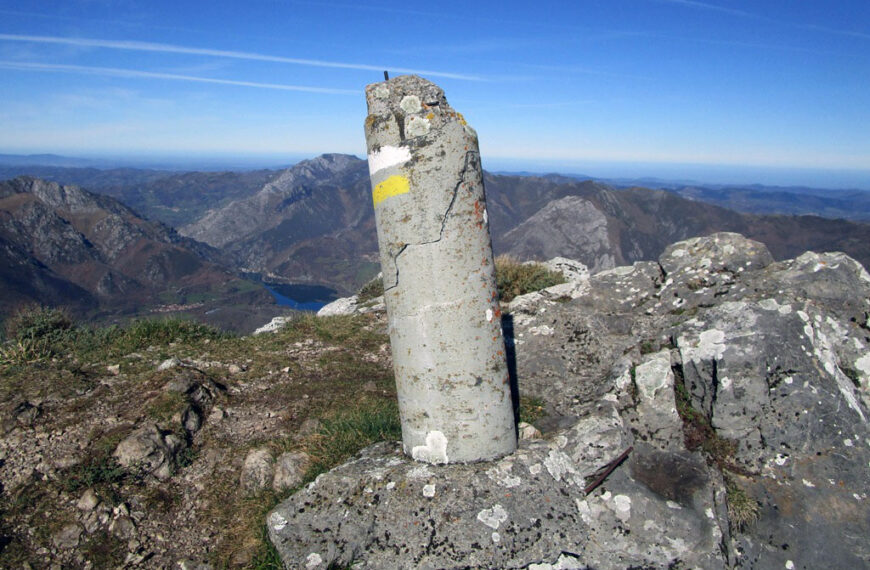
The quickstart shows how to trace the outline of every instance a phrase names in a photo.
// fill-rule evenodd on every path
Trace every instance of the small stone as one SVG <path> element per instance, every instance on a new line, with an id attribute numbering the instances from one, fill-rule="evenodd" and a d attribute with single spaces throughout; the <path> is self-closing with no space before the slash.
<path id="1" fill-rule="evenodd" d="M 377 387 L 374 381 L 369 381 L 365 383 L 364 383 L 362 387 L 362 390 L 368 392 L 372 392 L 377 391 Z"/>
<path id="2" fill-rule="evenodd" d="M 311 460 L 309 455 L 303 452 L 287 452 L 279 456 L 276 462 L 273 483 L 273 488 L 277 491 L 281 491 L 294 488 L 301 484 L 306 471 L 311 464 Z"/>
<path id="3" fill-rule="evenodd" d="M 524 440 L 541 439 L 543 434 L 533 425 L 525 422 L 520 422 L 518 425 L 519 439 Z"/>
<path id="4" fill-rule="evenodd" d="M 159 371 L 163 371 L 180 366 L 181 362 L 179 358 L 173 357 L 163 361 L 163 362 L 158 365 L 157 370 Z"/>
<path id="5" fill-rule="evenodd" d="M 129 516 L 122 515 L 113 520 L 109 527 L 109 531 L 114 535 L 120 538 L 128 538 L 134 536 L 136 528 L 135 524 Z"/>
<path id="6" fill-rule="evenodd" d="M 250 451 L 246 456 L 240 477 L 240 483 L 245 490 L 251 493 L 257 492 L 266 488 L 273 480 L 273 457 L 267 448 L 258 448 Z"/>
<path id="7" fill-rule="evenodd" d="M 209 422 L 213 422 L 218 421 L 226 417 L 226 412 L 222 409 L 218 407 L 214 407 L 209 415 L 207 419 Z"/>
<path id="8" fill-rule="evenodd" d="M 120 367 L 119 363 L 114 365 L 110 365 L 106 367 L 107 370 L 109 374 L 116 376 L 120 374 Z"/>
<path id="9" fill-rule="evenodd" d="M 93 489 L 87 489 L 82 495 L 76 505 L 78 509 L 87 512 L 94 510 L 100 502 Z"/>
<path id="10" fill-rule="evenodd" d="M 230 364 L 228 367 L 228 372 L 232 375 L 238 374 L 242 372 L 243 368 L 240 366 L 236 364 Z"/>
<path id="11" fill-rule="evenodd" d="M 83 531 L 82 527 L 75 523 L 65 525 L 60 531 L 59 531 L 52 536 L 52 541 L 55 547 L 62 549 L 68 549 L 76 547 L 78 545 L 80 537 Z"/>

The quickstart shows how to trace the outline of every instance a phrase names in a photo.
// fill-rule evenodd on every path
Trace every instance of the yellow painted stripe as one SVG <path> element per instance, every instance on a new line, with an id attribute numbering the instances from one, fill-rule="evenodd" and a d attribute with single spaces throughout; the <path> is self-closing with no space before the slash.
<path id="1" fill-rule="evenodd" d="M 375 207 L 384 200 L 391 197 L 409 192 L 410 186 L 407 178 L 399 175 L 393 175 L 388 178 L 376 186 L 373 191 L 373 200 Z"/>

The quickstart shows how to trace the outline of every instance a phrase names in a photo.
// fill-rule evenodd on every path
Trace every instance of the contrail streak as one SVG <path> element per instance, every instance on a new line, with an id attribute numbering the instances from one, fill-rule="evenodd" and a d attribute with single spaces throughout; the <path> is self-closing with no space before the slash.
<path id="1" fill-rule="evenodd" d="M 152 72 L 138 70 L 58 64 L 49 64 L 0 60 L 0 68 L 48 72 L 62 72 L 121 77 L 126 77 L 173 80 L 249 87 L 289 91 L 306 92 L 325 94 L 359 94 L 357 90 L 265 83 L 200 77 L 176 74 Z"/>
<path id="2" fill-rule="evenodd" d="M 396 73 L 407 73 L 462 80 L 477 81 L 483 79 L 477 76 L 428 70 L 419 70 L 379 65 L 373 65 L 286 57 L 246 52 L 209 49 L 148 42 L 106 40 L 86 38 L 74 38 L 9 34 L 0 34 L 0 40 L 48 44 L 56 44 L 135 51 L 186 54 L 291 64 L 327 68 L 338 68 L 381 72 L 387 70 Z"/>

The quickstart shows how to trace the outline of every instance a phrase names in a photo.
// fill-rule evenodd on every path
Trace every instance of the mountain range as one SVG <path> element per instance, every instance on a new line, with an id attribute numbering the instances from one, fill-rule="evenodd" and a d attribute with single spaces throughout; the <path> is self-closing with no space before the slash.
<path id="1" fill-rule="evenodd" d="M 253 276 L 270 283 L 323 285 L 341 294 L 352 293 L 379 272 L 376 236 L 367 163 L 351 155 L 326 154 L 286 169 L 233 172 L 178 172 L 131 169 L 66 168 L 54 166 L 0 166 L 0 177 L 30 173 L 53 179 L 20 178 L 0 184 L 0 246 L 2 299 L 0 309 L 5 314 L 22 301 L 74 305 L 85 311 L 110 310 L 132 312 L 168 305 L 196 305 L 210 299 L 209 307 L 238 305 L 241 296 L 249 307 L 273 304 L 261 285 L 241 276 Z M 763 242 L 777 259 L 794 257 L 807 250 L 845 252 L 867 266 L 870 262 L 870 224 L 792 212 L 810 211 L 834 215 L 851 208 L 854 218 L 870 211 L 870 193 L 855 192 L 853 199 L 820 196 L 806 192 L 773 192 L 768 189 L 681 187 L 667 189 L 621 188 L 602 182 L 559 175 L 527 176 L 485 173 L 488 211 L 494 250 L 524 259 L 573 258 L 585 263 L 593 272 L 658 257 L 667 245 L 686 238 L 729 230 Z M 737 207 L 749 210 L 779 210 L 787 215 L 738 212 Z"/>
<path id="2" fill-rule="evenodd" d="M 128 207 L 108 196 L 92 193 L 75 186 L 68 186 L 29 177 L 21 177 L 0 183 L 0 258 L 3 262 L 0 272 L 0 312 L 7 314 L 22 304 L 33 303 L 67 306 L 75 312 L 94 317 L 107 311 L 118 313 L 137 313 L 182 306 L 201 307 L 207 300 L 228 308 L 236 304 L 269 305 L 272 299 L 259 285 L 242 279 L 223 262 L 223 254 L 217 249 L 180 235 L 168 226 L 143 219 Z"/>

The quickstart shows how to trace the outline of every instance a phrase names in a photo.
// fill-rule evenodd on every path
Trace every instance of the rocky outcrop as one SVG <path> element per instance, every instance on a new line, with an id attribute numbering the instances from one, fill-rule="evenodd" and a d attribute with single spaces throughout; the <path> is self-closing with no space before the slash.
<path id="1" fill-rule="evenodd" d="M 378 444 L 299 491 L 267 516 L 269 534 L 287 567 L 316 568 L 354 564 L 361 568 L 575 568 L 620 569 L 632 567 L 763 568 L 856 568 L 870 565 L 866 536 L 870 535 L 870 443 L 870 277 L 861 265 L 842 253 L 808 254 L 777 263 L 763 245 L 736 234 L 717 234 L 672 244 L 656 262 L 639 262 L 578 279 L 573 297 L 545 291 L 512 301 L 506 321 L 520 393 L 542 399 L 548 414 L 536 423 L 545 437 L 521 441 L 518 452 L 495 462 L 467 465 L 429 465 L 408 460 L 394 443 Z"/>
<path id="2" fill-rule="evenodd" d="M 503 238 L 505 248 L 520 259 L 538 258 L 547 259 L 557 256 L 566 256 L 583 261 L 593 273 L 614 267 L 616 260 L 614 256 L 613 245 L 608 234 L 608 220 L 604 213 L 588 200 L 578 196 L 568 196 L 552 201 L 525 221 L 505 234 Z"/>

